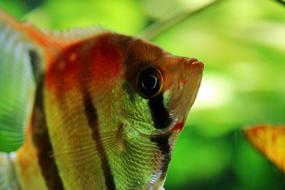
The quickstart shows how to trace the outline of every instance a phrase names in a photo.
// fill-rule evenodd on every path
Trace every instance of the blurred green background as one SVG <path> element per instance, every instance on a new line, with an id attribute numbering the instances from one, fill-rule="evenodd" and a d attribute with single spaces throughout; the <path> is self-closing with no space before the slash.
<path id="1" fill-rule="evenodd" d="M 220 3 L 196 15 L 160 34 L 160 35 L 152 41 L 171 53 L 184 56 L 197 58 L 205 63 L 205 71 L 200 92 L 188 119 L 187 125 L 178 141 L 170 167 L 165 186 L 167 190 L 208 189 L 263 190 L 285 189 L 285 177 L 277 169 L 246 142 L 240 129 L 246 126 L 262 123 L 280 124 L 285 122 L 285 8 L 272 0 L 225 0 Z M 5 8 L 11 14 L 22 19 L 28 19 L 38 27 L 50 29 L 62 29 L 95 25 L 101 25 L 110 30 L 136 36 L 147 28 L 153 23 L 182 11 L 189 11 L 205 4 L 209 0 L 173 0 L 169 1 L 159 0 L 87 0 L 83 1 L 69 0 L 0 0 L 0 6 Z"/>

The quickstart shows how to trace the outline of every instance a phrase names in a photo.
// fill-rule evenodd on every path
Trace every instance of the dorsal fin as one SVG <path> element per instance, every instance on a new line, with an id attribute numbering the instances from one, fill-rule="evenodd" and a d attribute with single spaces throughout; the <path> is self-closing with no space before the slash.
<path id="1" fill-rule="evenodd" d="M 98 26 L 90 26 L 92 27 L 84 28 L 79 28 L 69 29 L 61 31 L 51 31 L 45 30 L 44 33 L 49 36 L 50 36 L 56 40 L 56 41 L 60 41 L 63 43 L 68 43 L 66 44 L 74 43 L 78 41 L 86 39 L 101 33 L 107 32 L 107 30 L 102 27 Z"/>
<path id="2" fill-rule="evenodd" d="M 32 109 L 36 83 L 43 70 L 43 63 L 45 59 L 43 56 L 43 50 L 38 46 L 47 44 L 43 35 L 31 26 L 21 24 L 10 17 L 0 10 L 0 87 L 1 91 L 0 96 L 0 151 L 9 152 L 13 151 L 20 147 L 24 141 L 26 125 L 29 125 Z"/>
<path id="3" fill-rule="evenodd" d="M 12 29 L 15 31 L 20 31 L 28 38 L 44 50 L 48 57 L 53 57 L 52 53 L 58 52 L 49 49 L 57 48 L 61 48 L 77 42 L 91 37 L 101 33 L 108 32 L 109 31 L 100 26 L 92 26 L 85 28 L 78 28 L 68 29 L 61 31 L 52 31 L 45 29 L 38 29 L 31 24 L 32 23 L 26 22 L 22 23 L 17 21 L 12 17 L 7 14 L 0 8 L 0 22 L 7 24 Z"/>

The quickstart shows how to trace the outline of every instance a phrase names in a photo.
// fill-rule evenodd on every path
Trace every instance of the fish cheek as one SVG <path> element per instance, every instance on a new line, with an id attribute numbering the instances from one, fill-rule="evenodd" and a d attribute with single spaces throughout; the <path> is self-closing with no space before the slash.
<path id="1" fill-rule="evenodd" d="M 155 128 L 153 126 L 153 122 L 151 116 L 151 114 L 149 110 L 148 101 L 137 94 L 135 90 L 130 84 L 126 82 L 123 86 L 124 92 L 122 97 L 121 98 L 122 112 L 122 116 L 125 127 L 127 127 L 134 131 L 133 132 L 134 134 L 137 133 L 141 135 L 149 135 L 154 132 L 155 132 Z"/>
<path id="2" fill-rule="evenodd" d="M 172 141 L 172 133 L 165 135 L 157 135 L 153 136 L 153 134 L 157 134 L 159 130 L 154 125 L 153 116 L 149 104 L 149 100 L 141 97 L 131 85 L 127 82 L 122 84 L 123 94 L 121 98 L 123 119 L 123 126 L 120 130 L 120 139 L 119 145 L 120 151 L 120 156 L 122 159 L 124 170 L 136 176 L 141 176 L 136 179 L 138 181 L 146 187 L 158 184 L 163 183 L 171 157 Z M 169 97 L 159 100 L 159 104 L 165 106 L 166 111 L 168 108 Z M 125 166 L 124 162 L 129 162 Z"/>

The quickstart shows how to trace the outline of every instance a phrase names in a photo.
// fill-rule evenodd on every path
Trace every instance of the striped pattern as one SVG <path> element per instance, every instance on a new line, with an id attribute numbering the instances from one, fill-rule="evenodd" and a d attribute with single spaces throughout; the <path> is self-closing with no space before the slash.
<path id="1" fill-rule="evenodd" d="M 63 190 L 63 184 L 59 175 L 58 169 L 56 165 L 55 161 L 53 157 L 51 157 L 53 150 L 51 144 L 50 139 L 47 128 L 47 124 L 43 100 L 44 96 L 43 95 L 43 81 L 42 78 L 38 84 L 38 86 L 36 94 L 35 105 L 33 113 L 33 119 L 32 117 L 33 123 L 32 130 L 33 140 L 35 144 L 38 153 L 38 157 L 39 163 L 43 177 L 45 178 L 46 186 L 47 186 L 49 190 Z"/>
<path id="2" fill-rule="evenodd" d="M 170 116 L 168 111 L 163 102 L 163 98 L 164 99 L 162 94 L 160 94 L 155 97 L 151 98 L 148 102 L 152 117 L 155 129 L 164 129 L 168 127 L 171 124 L 172 120 Z"/>
<path id="3" fill-rule="evenodd" d="M 107 143 L 102 140 L 110 137 L 106 136 L 103 131 L 109 130 L 102 128 L 106 127 L 113 128 L 111 123 L 109 127 L 99 122 L 99 116 L 101 121 L 106 119 L 104 115 L 99 115 L 97 108 L 100 110 L 110 107 L 110 105 L 94 104 L 94 99 L 98 98 L 102 94 L 97 94 L 100 86 L 96 86 L 98 81 L 92 81 L 94 69 L 89 57 L 88 61 L 84 61 L 84 57 L 78 57 L 78 62 L 71 63 L 63 69 L 60 70 L 53 68 L 50 73 L 50 77 L 54 82 L 50 83 L 53 90 L 60 93 L 60 96 L 56 96 L 59 109 L 67 113 L 60 113 L 59 118 L 71 118 L 76 117 L 75 114 L 81 114 L 69 109 L 76 109 L 81 110 L 77 107 L 82 105 L 85 118 L 81 118 L 86 121 L 88 127 L 92 132 L 92 137 L 95 147 L 94 153 L 98 154 L 99 161 L 94 164 L 100 165 L 100 169 L 93 172 L 102 172 L 103 178 L 103 182 L 99 177 L 95 177 L 94 184 L 104 185 L 107 190 L 112 190 L 126 188 L 134 188 L 138 187 L 138 181 L 142 187 L 145 184 L 151 174 L 161 171 L 160 177 L 162 181 L 165 176 L 168 164 L 170 160 L 170 146 L 168 140 L 170 136 L 157 137 L 139 142 L 130 142 L 125 144 L 127 150 L 132 152 L 127 152 L 117 158 L 112 158 L 112 162 L 107 158 L 119 156 L 112 152 L 108 152 Z M 149 110 L 150 126 L 153 122 L 154 126 L 153 129 L 164 129 L 168 127 L 172 121 L 168 111 L 163 102 L 163 94 L 151 99 L 144 104 L 144 110 Z M 63 52 L 60 56 L 58 62 L 68 59 L 75 50 L 80 51 L 84 46 L 78 46 L 84 44 L 76 44 Z M 111 48 L 114 53 L 114 45 L 106 46 L 106 41 L 110 43 L 105 35 L 104 38 L 99 40 L 92 51 L 100 52 L 104 49 Z M 69 120 L 59 124 L 60 123 L 49 124 L 54 128 L 65 130 L 76 127 L 76 124 Z M 70 95 L 76 92 L 80 94 L 81 98 L 72 100 L 73 104 L 69 105 L 68 103 L 71 99 Z M 119 180 L 120 172 L 127 177 L 129 173 L 136 173 L 131 179 Z M 72 136 L 62 137 L 66 139 L 68 143 L 74 134 L 74 136 L 82 130 L 86 130 L 83 128 L 78 128 L 76 133 L 72 132 Z M 62 87 L 75 78 L 81 82 L 77 83 L 70 83 L 70 88 L 66 89 Z M 160 165 L 151 166 L 151 160 L 157 156 L 163 159 L 156 161 Z M 139 167 L 144 167 L 142 163 L 146 163 L 150 165 L 148 171 L 141 171 Z M 149 160 L 144 160 L 144 154 L 136 152 L 138 150 L 146 151 Z M 100 57 L 101 63 L 94 60 L 95 63 L 99 65 L 103 63 L 110 64 Z M 59 163 L 60 167 L 66 168 L 62 158 Z M 147 148 L 135 149 L 132 148 L 140 145 Z M 117 171 L 117 167 L 127 170 L 123 172 Z M 111 97 L 109 97 L 107 104 L 110 104 Z M 126 93 L 136 93 L 133 90 Z M 114 139 L 113 146 L 117 146 Z M 103 75 L 113 74 L 107 72 Z M 141 101 L 139 98 L 133 101 Z M 89 178 L 93 174 L 91 170 Z M 140 179 L 134 177 L 139 175 Z M 54 146 L 60 149 L 59 145 Z M 132 67 L 127 67 L 127 69 L 132 69 Z M 97 76 L 102 76 L 100 72 Z M 94 89 L 90 89 L 91 84 Z M 116 164 L 121 164 L 121 166 L 116 166 Z M 92 53 L 93 56 L 98 53 Z M 106 113 L 106 115 L 115 113 Z M 128 183 L 127 187 L 124 183 Z M 115 176 L 118 178 L 115 181 Z M 131 95 L 127 97 L 133 97 Z M 59 120 L 55 118 L 53 120 Z M 144 145 L 143 143 L 149 143 Z M 70 182 L 65 181 L 64 183 Z"/>
<path id="4" fill-rule="evenodd" d="M 159 137 L 155 137 L 151 138 L 151 141 L 157 144 L 158 149 L 162 155 L 161 166 L 160 170 L 161 172 L 160 180 L 164 180 L 164 177 L 165 178 L 169 163 L 171 159 L 171 148 L 169 142 L 170 135 L 169 134 L 164 136 Z"/>
<path id="5" fill-rule="evenodd" d="M 87 32 L 74 39 L 74 32 L 48 36 L 27 25 L 18 23 L 0 11 L 0 88 L 6 88 L 5 92 L 10 92 L 9 96 L 0 94 L 0 101 L 6 103 L 3 110 L 0 106 L 0 124 L 5 123 L 1 119 L 5 115 L 1 111 L 12 107 L 15 115 L 19 114 L 21 119 L 18 123 L 12 123 L 13 129 L 6 127 L 9 125 L 0 125 L 0 131 L 7 128 L 12 131 L 19 132 L 28 122 L 27 118 L 33 110 L 31 132 L 33 143 L 26 143 L 25 147 L 36 155 L 40 169 L 35 165 L 37 175 L 41 172 L 41 183 L 35 189 L 47 189 L 42 185 L 44 180 L 48 190 L 74 189 L 79 190 L 91 189 L 110 190 L 159 189 L 163 184 L 169 162 L 171 158 L 171 151 L 173 142 L 172 131 L 168 128 L 178 116 L 169 115 L 168 102 L 165 106 L 163 90 L 158 96 L 148 99 L 140 97 L 136 87 L 136 79 L 142 68 L 152 64 L 158 68 L 164 68 L 164 77 L 171 80 L 176 73 L 171 72 L 167 74 L 168 70 L 174 71 L 181 66 L 181 59 L 170 55 L 158 47 L 142 40 L 109 32 L 100 32 L 93 35 Z M 12 76 L 11 82 L 7 85 L 2 82 L 7 77 Z M 30 42 L 30 38 L 42 47 L 40 49 Z M 23 139 L 23 135 L 19 136 L 15 134 L 17 143 Z M 168 86 L 177 85 L 176 82 L 168 80 Z M 27 166 L 23 163 L 19 166 L 23 172 Z M 194 93 L 190 95 L 195 97 L 198 88 L 195 86 Z M 43 68 L 41 64 L 45 61 L 49 62 Z M 192 78 L 199 83 L 199 76 Z M 47 72 L 43 76 L 41 72 L 42 68 Z M 17 81 L 13 80 L 15 76 L 20 76 Z M 120 84 L 126 84 L 130 85 L 125 88 Z M 180 106 L 186 102 L 182 101 L 178 102 Z M 10 23 L 11 28 L 7 27 L 5 23 Z M 8 101 L 17 102 L 14 106 Z M 2 143 L 4 138 L 0 138 L 0 146 Z M 8 139 L 5 143 L 13 142 Z M 31 181 L 27 180 L 28 187 Z M 5 137 L 9 135 L 0 133 Z M 35 101 L 33 109 L 33 97 Z M 60 39 L 63 35 L 65 39 Z M 179 80 L 179 75 L 175 79 Z M 22 32 L 13 32 L 17 30 Z"/>
<path id="6" fill-rule="evenodd" d="M 162 94 L 160 94 L 155 97 L 150 99 L 148 103 L 149 103 L 149 107 L 151 111 L 152 119 L 153 119 L 154 127 L 158 129 L 164 129 L 170 126 L 172 119 L 169 114 L 169 112 L 165 106 L 163 102 L 163 98 L 164 99 Z M 151 140 L 152 142 L 156 143 L 159 150 L 162 155 L 162 161 L 160 170 L 161 172 L 161 177 L 159 177 L 163 180 L 165 178 L 168 167 L 171 157 L 171 151 L 169 143 L 169 140 L 170 134 L 169 134 L 157 137 L 152 137 Z"/>
<path id="7" fill-rule="evenodd" d="M 42 61 L 41 62 L 40 56 L 37 51 L 33 49 L 29 49 L 28 53 L 30 60 L 30 64 L 32 68 L 33 73 L 34 81 L 37 82 L 39 81 L 42 69 L 41 67 Z"/>
<path id="8" fill-rule="evenodd" d="M 109 161 L 107 155 L 107 153 L 103 145 L 101 132 L 98 120 L 98 116 L 96 108 L 92 101 L 92 97 L 87 85 L 89 81 L 85 81 L 86 75 L 93 76 L 92 70 L 98 70 L 103 68 L 97 68 L 93 66 L 94 62 L 99 65 L 98 58 L 95 56 L 91 62 L 85 63 L 85 67 L 81 68 L 81 72 L 80 76 L 81 80 L 80 90 L 82 95 L 84 109 L 84 113 L 87 119 L 88 126 L 92 131 L 92 137 L 95 143 L 96 151 L 99 157 L 101 165 L 101 169 L 104 177 L 106 190 L 115 190 L 116 186 Z M 99 56 L 103 56 L 106 60 L 107 57 L 109 61 L 117 62 L 118 57 L 116 49 L 113 46 L 108 40 L 108 38 L 103 37 L 98 39 L 97 40 L 97 45 L 90 51 L 94 52 L 93 55 L 99 54 L 97 53 L 100 52 Z M 101 77 L 104 74 L 102 73 Z M 101 60 L 103 63 L 105 62 Z M 108 53 L 105 52 L 110 52 Z"/>
<path id="9" fill-rule="evenodd" d="M 82 90 L 83 94 L 83 97 L 85 114 L 88 120 L 88 124 L 91 129 L 92 129 L 93 133 L 93 138 L 95 142 L 97 151 L 101 160 L 101 167 L 104 174 L 105 182 L 105 183 L 107 190 L 114 190 L 116 189 L 114 180 L 109 163 L 106 152 L 105 151 L 101 140 L 100 127 L 99 127 L 97 115 L 96 110 L 92 102 L 91 96 L 90 96 L 89 92 L 85 89 Z"/>

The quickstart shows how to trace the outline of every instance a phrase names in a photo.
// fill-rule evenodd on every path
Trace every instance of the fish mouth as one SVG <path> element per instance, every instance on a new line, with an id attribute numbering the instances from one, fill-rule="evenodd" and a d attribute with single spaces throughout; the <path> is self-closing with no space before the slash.
<path id="1" fill-rule="evenodd" d="M 194 58 L 190 59 L 184 59 L 184 60 L 181 71 L 181 75 L 182 75 L 180 83 L 178 84 L 178 88 L 183 88 L 180 93 L 174 96 L 173 97 L 169 106 L 170 106 L 170 110 L 172 110 L 171 114 L 176 121 L 171 130 L 180 131 L 182 130 L 185 121 L 191 108 L 193 105 L 198 93 L 199 88 L 201 83 L 204 66 L 204 64 L 200 61 Z"/>
<path id="2" fill-rule="evenodd" d="M 191 108 L 197 96 L 202 79 L 202 76 L 204 68 L 204 64 L 201 62 L 197 60 L 193 60 L 190 64 L 185 64 L 189 69 L 188 79 L 188 83 L 185 87 L 185 89 L 183 93 L 184 94 L 183 97 L 188 98 L 186 97 L 191 97 L 186 105 L 186 110 L 190 111 Z M 186 102 L 188 101 L 183 99 L 182 102 L 184 101 Z M 187 113 L 184 114 L 188 114 L 188 111 Z"/>

